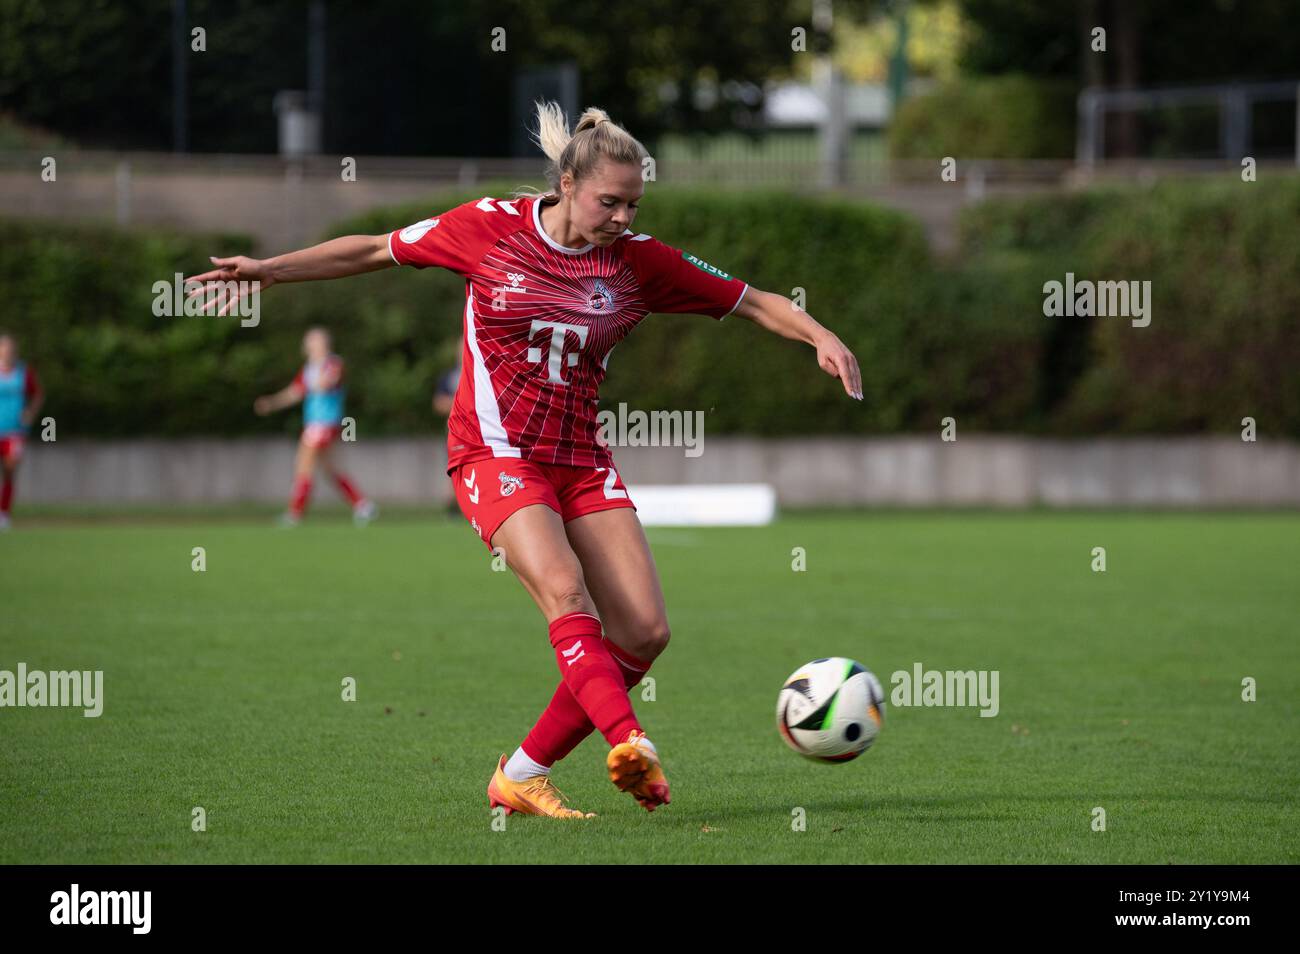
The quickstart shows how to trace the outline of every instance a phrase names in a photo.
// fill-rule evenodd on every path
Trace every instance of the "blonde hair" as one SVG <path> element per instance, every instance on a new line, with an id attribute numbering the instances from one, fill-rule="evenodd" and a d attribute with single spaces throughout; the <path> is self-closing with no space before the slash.
<path id="1" fill-rule="evenodd" d="M 641 143 L 621 126 L 613 122 L 605 111 L 596 107 L 588 107 L 580 116 L 573 132 L 569 132 L 567 119 L 558 103 L 540 101 L 535 104 L 538 123 L 533 139 L 548 158 L 545 174 L 550 190 L 547 194 L 525 189 L 515 192 L 515 196 L 558 197 L 561 193 L 560 179 L 567 171 L 576 182 L 590 176 L 602 161 L 640 165 L 649 154 Z"/>

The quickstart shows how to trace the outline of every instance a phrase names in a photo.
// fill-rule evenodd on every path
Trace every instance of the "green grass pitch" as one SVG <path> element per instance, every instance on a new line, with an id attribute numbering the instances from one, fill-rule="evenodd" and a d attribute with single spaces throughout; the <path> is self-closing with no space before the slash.
<path id="1" fill-rule="evenodd" d="M 103 669 L 105 709 L 97 720 L 70 709 L 0 708 L 0 863 L 494 862 L 753 863 L 770 862 L 1297 863 L 1300 697 L 1296 623 L 1300 616 L 1300 514 L 974 513 L 794 514 L 762 529 L 650 530 L 675 635 L 654 669 L 656 699 L 634 704 L 664 757 L 675 801 L 650 816 L 604 778 L 604 741 L 592 736 L 553 773 L 568 798 L 600 817 L 576 824 L 516 816 L 494 831 L 484 791 L 498 754 L 514 749 L 558 680 L 543 621 L 510 572 L 493 572 L 489 555 L 461 520 L 406 515 L 359 530 L 326 513 L 289 532 L 249 519 L 74 523 L 34 520 L 0 539 L 0 669 Z M 911 667 L 1000 671 L 1000 714 L 981 719 L 976 709 L 889 708 L 881 737 L 860 760 L 839 766 L 806 762 L 782 745 L 773 723 L 780 682 L 803 661 L 828 654 L 858 658 L 882 679 Z M 1107 548 L 1107 572 L 1091 571 L 1093 546 Z M 357 702 L 341 700 L 343 677 L 357 679 Z M 1242 701 L 1242 678 L 1257 679 L 1257 702 Z M 793 547 L 806 549 L 807 571 L 791 571 Z M 206 572 L 191 571 L 194 546 L 206 548 Z M 193 807 L 206 810 L 207 831 L 191 831 Z M 1106 809 L 1106 831 L 1092 830 L 1094 807 Z M 797 808 L 804 809 L 806 831 L 792 830 Z"/>

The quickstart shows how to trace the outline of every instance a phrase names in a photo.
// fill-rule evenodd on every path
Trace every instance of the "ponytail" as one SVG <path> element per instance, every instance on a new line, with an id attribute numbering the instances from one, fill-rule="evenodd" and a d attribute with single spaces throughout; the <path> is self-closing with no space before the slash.
<path id="1" fill-rule="evenodd" d="M 581 115 L 571 134 L 568 128 L 567 119 L 557 102 L 536 102 L 537 129 L 532 138 L 548 159 L 545 173 L 550 190 L 545 196 L 558 197 L 561 192 L 560 179 L 566 171 L 577 181 L 592 175 L 601 161 L 641 165 L 648 152 L 641 143 L 621 126 L 613 122 L 605 111 L 596 107 L 589 107 Z M 542 194 L 523 190 L 513 194 L 538 196 Z"/>

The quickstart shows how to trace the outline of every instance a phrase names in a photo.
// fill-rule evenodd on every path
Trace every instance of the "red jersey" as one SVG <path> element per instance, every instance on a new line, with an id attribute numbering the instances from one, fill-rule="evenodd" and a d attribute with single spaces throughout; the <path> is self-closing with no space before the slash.
<path id="1" fill-rule="evenodd" d="M 509 457 L 569 466 L 610 466 L 611 454 L 597 441 L 597 396 L 613 347 L 649 313 L 699 313 L 720 320 L 737 307 L 748 285 L 681 250 L 628 230 L 608 247 L 566 248 L 547 236 L 540 222 L 541 200 L 528 197 L 512 200 L 482 198 L 389 234 L 389 251 L 397 264 L 444 267 L 466 277 L 463 368 L 448 425 L 448 472 L 464 463 L 492 457 Z"/>

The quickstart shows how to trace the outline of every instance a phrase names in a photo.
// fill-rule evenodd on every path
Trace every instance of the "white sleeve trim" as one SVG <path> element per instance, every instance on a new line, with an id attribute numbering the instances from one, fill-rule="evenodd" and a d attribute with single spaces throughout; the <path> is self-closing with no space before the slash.
<path id="1" fill-rule="evenodd" d="M 735 312 L 736 308 L 738 308 L 745 294 L 749 287 L 750 286 L 746 283 L 732 308 L 729 311 L 719 318 L 720 321 L 731 314 Z"/>
<path id="2" fill-rule="evenodd" d="M 400 266 L 402 263 L 398 261 L 393 251 L 392 238 L 395 232 L 390 232 L 388 235 L 387 243 L 390 256 L 393 259 L 394 263 Z"/>

